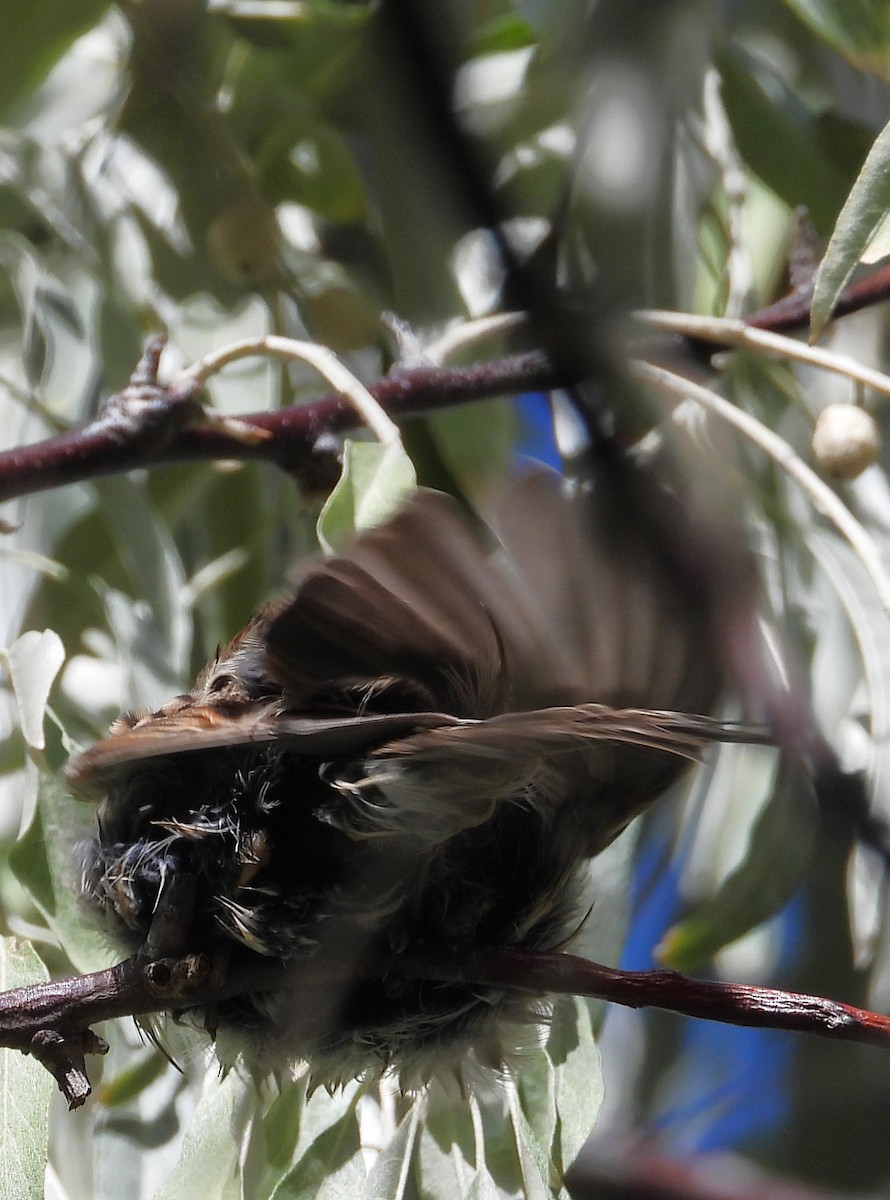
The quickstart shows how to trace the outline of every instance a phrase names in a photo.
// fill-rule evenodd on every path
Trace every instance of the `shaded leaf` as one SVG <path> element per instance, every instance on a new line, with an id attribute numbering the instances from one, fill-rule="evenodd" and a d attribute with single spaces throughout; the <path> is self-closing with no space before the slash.
<path id="1" fill-rule="evenodd" d="M 859 67 L 890 80 L 890 10 L 884 0 L 785 0 L 789 7 L 826 42 Z"/>
<path id="2" fill-rule="evenodd" d="M 827 237 L 848 194 L 851 174 L 858 170 L 871 144 L 871 133 L 833 111 L 817 112 L 807 107 L 769 62 L 764 62 L 734 44 L 719 59 L 722 83 L 721 94 L 737 148 L 748 166 L 792 209 L 803 204 L 817 229 Z"/>
<path id="3" fill-rule="evenodd" d="M 79 809 L 82 816 L 78 819 L 78 805 L 66 792 L 61 781 L 40 771 L 38 775 L 38 802 L 34 820 L 10 852 L 10 864 L 16 877 L 28 892 L 76 969 L 87 971 L 104 968 L 118 958 L 104 936 L 87 924 L 78 897 L 78 855 L 74 850 L 77 840 L 84 835 L 85 808 Z"/>
<path id="4" fill-rule="evenodd" d="M 25 20 L 23 13 L 13 5 L 0 5 L 0 111 L 5 111 L 40 84 L 49 70 L 76 38 L 96 23 L 109 6 L 106 0 L 33 0 Z"/>
<path id="5" fill-rule="evenodd" d="M 692 912 L 667 932 L 658 949 L 661 960 L 676 970 L 688 970 L 711 958 L 720 950 L 777 914 L 793 895 L 805 874 L 817 820 L 814 797 L 808 783 L 799 770 L 768 752 L 776 771 L 770 796 L 753 826 L 743 862 L 725 881 L 715 894 L 694 907 Z"/>

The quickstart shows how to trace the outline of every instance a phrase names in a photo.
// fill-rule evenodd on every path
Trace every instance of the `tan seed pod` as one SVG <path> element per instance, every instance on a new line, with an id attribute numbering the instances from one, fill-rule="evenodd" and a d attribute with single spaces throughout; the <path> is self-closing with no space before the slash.
<path id="1" fill-rule="evenodd" d="M 822 473 L 839 480 L 853 480 L 877 460 L 881 450 L 881 432 L 873 416 L 857 405 L 846 403 L 828 405 L 821 413 L 816 423 L 812 441 L 812 455 L 815 463 Z"/>

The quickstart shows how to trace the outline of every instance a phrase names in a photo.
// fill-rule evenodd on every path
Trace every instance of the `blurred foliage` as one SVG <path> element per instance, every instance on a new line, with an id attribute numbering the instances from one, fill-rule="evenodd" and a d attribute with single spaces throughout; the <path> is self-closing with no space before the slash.
<path id="1" fill-rule="evenodd" d="M 409 47 L 368 0 L 38 0 L 0 13 L 0 440 L 9 447 L 82 422 L 127 381 L 148 333 L 167 331 L 166 372 L 239 338 L 272 332 L 326 343 L 367 383 L 385 372 L 399 352 L 386 311 L 408 323 L 421 355 L 447 327 L 499 310 L 500 264 L 412 90 Z M 549 257 L 561 281 L 620 303 L 738 316 L 781 295 L 799 208 L 831 249 L 822 276 L 827 305 L 885 223 L 887 132 L 859 173 L 890 112 L 890 18 L 885 0 L 452 0 L 441 6 L 443 55 L 460 63 L 454 99 L 516 246 Z M 593 1033 L 602 1011 L 566 1000 L 514 1085 L 482 1098 L 361 1092 L 306 1095 L 303 1083 L 219 1079 L 197 1040 L 179 1029 L 164 1035 L 184 1074 L 171 1069 L 123 1023 L 112 1029 L 91 1106 L 72 1117 L 52 1105 L 47 1195 L 63 1198 L 380 1196 L 550 1196 L 605 1103 L 599 1130 L 641 1128 L 686 1151 L 728 1142 L 788 1175 L 852 1189 L 890 1187 L 890 1159 L 881 1116 L 890 1102 L 885 1061 L 874 1051 L 815 1044 L 748 1042 L 744 1079 L 730 1037 L 708 1042 L 665 1016 L 606 1022 L 602 1066 Z M 314 549 L 322 498 L 270 468 L 218 463 L 109 478 L 6 504 L 1 560 L 6 680 L 0 764 L 0 896 L 7 981 L 107 963 L 113 952 L 75 906 L 72 846 L 88 816 L 51 777 L 72 742 L 94 739 L 119 710 L 166 700 L 285 581 L 292 562 Z M 645 966 L 657 942 L 667 960 L 701 972 L 806 988 L 886 1008 L 890 1001 L 890 946 L 880 874 L 870 854 L 815 818 L 804 783 L 767 753 L 728 748 L 651 818 L 642 860 L 661 863 L 645 887 L 636 873 L 634 960 Z M 770 618 L 806 668 L 815 712 L 848 767 L 865 770 L 875 811 L 890 816 L 890 660 L 884 613 L 862 564 L 777 466 L 709 421 L 653 410 L 649 431 L 718 463 L 760 560 Z M 552 455 L 552 444 L 504 400 L 404 424 L 416 478 L 479 501 L 518 453 Z M 725 392 L 805 455 L 816 415 L 827 405 L 860 398 L 850 381 L 738 352 L 725 364 Z M 36 1063 L 18 1060 L 4 1069 L 4 1146 L 21 1145 L 21 1180 L 5 1164 L 0 1192 L 38 1195 L 49 1087 Z M 362 443 L 348 449 L 346 478 L 320 524 L 328 543 L 388 508 L 411 481 L 411 465 Z M 227 413 L 267 410 L 323 389 L 308 369 L 246 359 L 211 380 L 212 402 Z M 625 939 L 634 844 L 625 839 L 593 865 L 596 901 L 581 943 L 585 953 L 614 962 Z M 890 548 L 890 499 L 885 458 L 841 492 L 886 557 Z M 886 315 L 876 308 L 828 329 L 827 344 L 875 367 L 887 361 Z M 64 669 L 44 706 L 60 657 L 53 637 L 17 642 L 21 630 L 54 630 L 67 652 Z M 499 333 L 461 354 L 496 353 L 507 344 Z M 649 926 L 646 887 L 660 898 Z"/>

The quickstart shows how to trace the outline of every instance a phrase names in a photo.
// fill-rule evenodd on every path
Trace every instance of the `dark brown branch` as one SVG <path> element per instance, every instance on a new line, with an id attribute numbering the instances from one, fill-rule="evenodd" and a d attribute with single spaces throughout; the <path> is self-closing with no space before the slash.
<path id="1" fill-rule="evenodd" d="M 570 955 L 507 951 L 459 945 L 439 949 L 431 948 L 378 958 L 362 966 L 363 977 L 419 979 L 489 985 L 539 993 L 585 995 L 632 1007 L 657 1007 L 684 1015 L 738 1025 L 806 1032 L 827 1038 L 860 1042 L 890 1050 L 890 1018 L 825 998 L 748 985 L 695 980 L 670 971 L 634 972 L 610 968 Z M 227 969 L 203 956 L 142 961 L 135 957 L 102 972 L 0 993 L 0 1045 L 36 1055 L 52 1071 L 72 1108 L 83 1102 L 90 1089 L 83 1065 L 83 1054 L 103 1052 L 103 1043 L 89 1032 L 94 1023 L 111 1018 L 210 1006 L 225 998 L 285 986 L 306 994 L 314 988 L 354 977 L 355 959 L 321 954 L 300 964 L 250 963 Z"/>
<path id="2" fill-rule="evenodd" d="M 813 287 L 811 282 L 805 286 L 799 287 L 773 304 L 745 318 L 748 324 L 760 329 L 784 333 L 809 329 Z M 832 312 L 832 319 L 839 318 L 890 299 L 890 264 L 884 264 L 849 284 L 843 291 Z"/>
<path id="3" fill-rule="evenodd" d="M 453 980 L 549 993 L 583 995 L 635 1008 L 656 1007 L 688 1016 L 749 1027 L 759 1027 L 809 1033 L 838 1040 L 850 1040 L 890 1049 L 890 1017 L 821 997 L 756 986 L 693 979 L 671 971 L 632 972 L 603 966 L 575 956 L 458 947 L 447 951 L 425 951 L 417 956 L 402 956 L 391 965 L 389 973 L 440 980 Z"/>
<path id="4" fill-rule="evenodd" d="M 185 424 L 179 415 L 193 395 L 181 396 L 174 387 L 166 394 L 176 417 L 165 425 L 162 412 L 154 411 L 151 427 L 121 417 L 116 399 L 88 426 L 0 454 L 0 501 L 112 473 L 179 462 L 227 459 L 268 461 L 276 464 L 300 477 L 306 472 L 314 481 L 315 446 L 324 435 L 346 431 L 358 424 L 354 408 L 341 395 L 327 395 L 308 403 L 242 417 L 240 423 L 269 435 L 254 443 L 202 420 L 190 409 L 191 421 Z M 557 386 L 561 383 L 545 355 L 531 351 L 461 368 L 425 367 L 389 374 L 368 389 L 391 416 L 397 418 L 506 393 Z"/>

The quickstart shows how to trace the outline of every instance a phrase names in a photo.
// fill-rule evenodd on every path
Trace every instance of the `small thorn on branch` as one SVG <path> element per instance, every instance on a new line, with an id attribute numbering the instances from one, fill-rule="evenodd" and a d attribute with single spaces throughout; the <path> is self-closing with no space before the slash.
<path id="1" fill-rule="evenodd" d="M 124 445 L 137 445 L 157 450 L 174 441 L 184 430 L 207 429 L 231 438 L 237 443 L 251 445 L 267 440 L 270 435 L 267 431 L 241 420 L 216 413 L 201 401 L 202 384 L 198 380 L 187 377 L 168 386 L 159 381 L 160 361 L 167 337 L 160 335 L 150 341 L 132 374 L 129 384 L 120 392 L 111 396 L 99 416 L 94 426 Z"/>
<path id="2" fill-rule="evenodd" d="M 85 1054 L 104 1055 L 108 1050 L 108 1044 L 90 1029 L 78 1029 L 62 1031 L 55 1029 L 40 1029 L 33 1035 L 28 1052 L 40 1062 L 54 1077 L 71 1110 L 81 1106 L 90 1094 L 91 1087 L 86 1071 Z"/>

